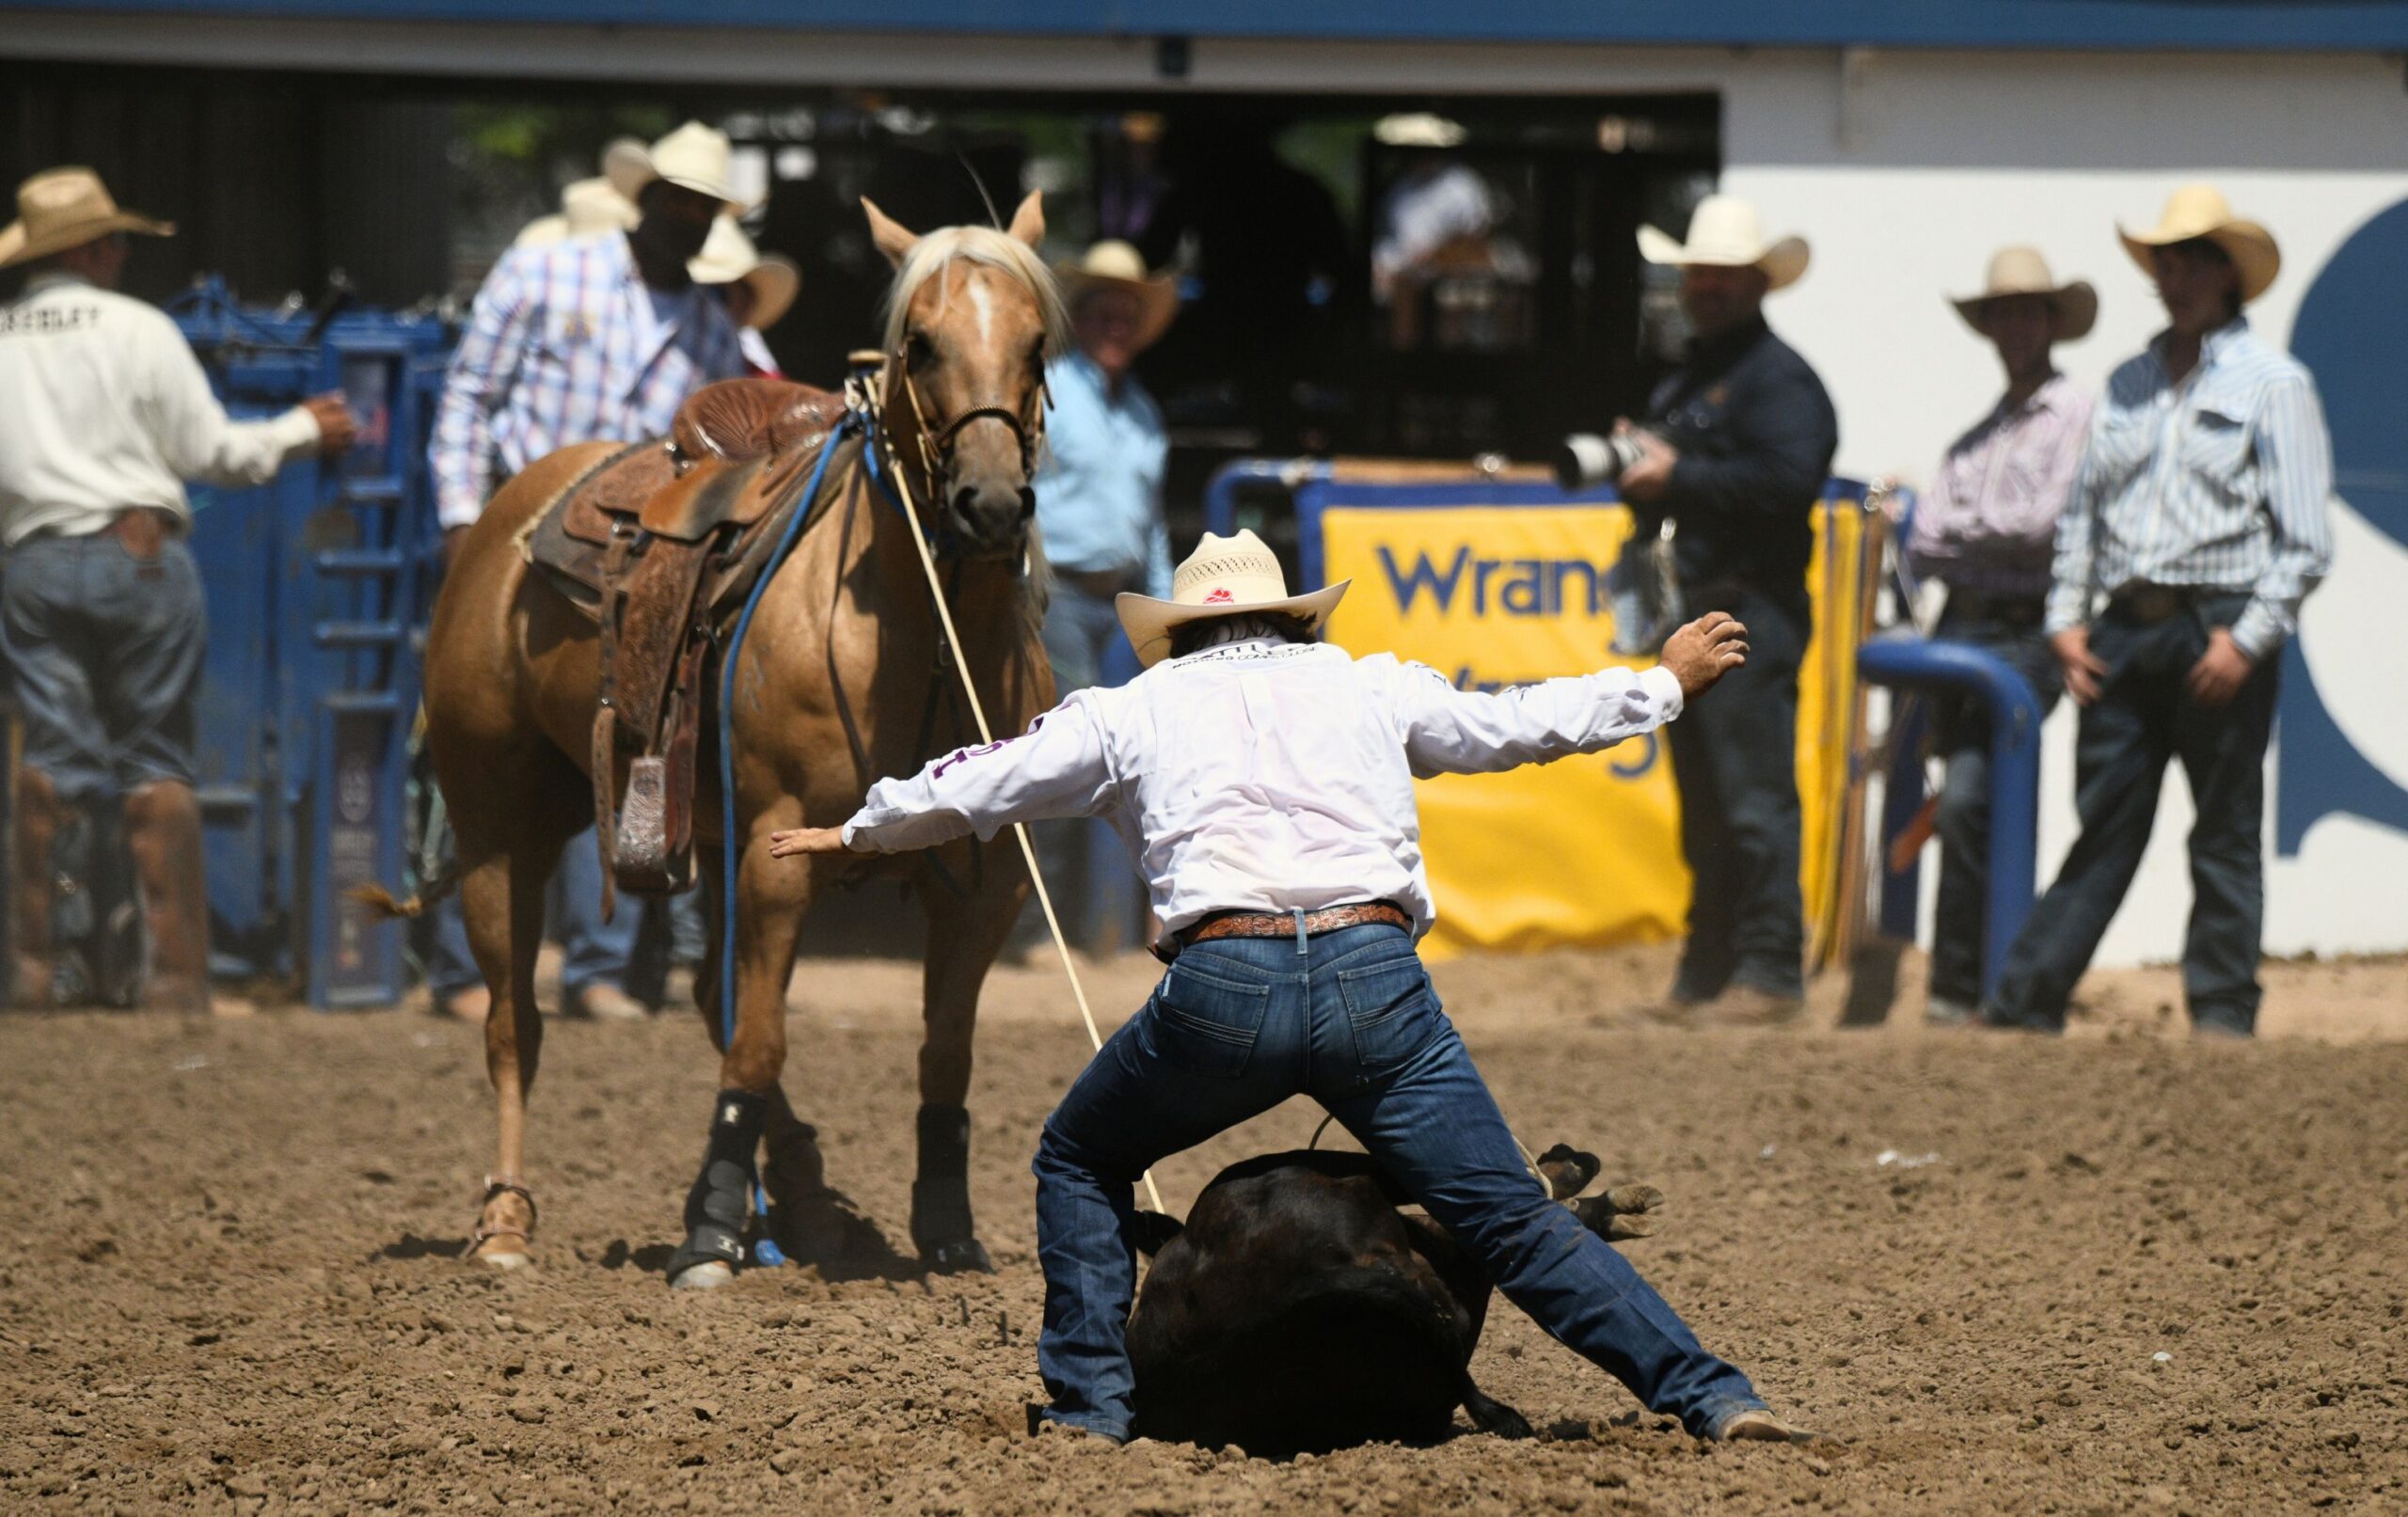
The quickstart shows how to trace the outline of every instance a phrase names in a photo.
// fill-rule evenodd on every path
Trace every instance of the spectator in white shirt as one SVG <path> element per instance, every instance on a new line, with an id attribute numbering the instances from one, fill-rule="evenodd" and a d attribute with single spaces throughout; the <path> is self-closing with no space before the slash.
<path id="1" fill-rule="evenodd" d="M 35 175 L 18 189 L 19 219 L 0 232 L 0 266 L 30 268 L 22 294 L 0 308 L 0 545 L 8 555 L 0 588 L 0 650 L 24 719 L 24 743 L 15 818 L 13 1003 L 46 1006 L 54 995 L 52 842 L 69 808 L 118 795 L 150 940 L 148 1003 L 189 1011 L 207 1010 L 208 920 L 194 776 L 195 707 L 205 632 L 204 593 L 184 539 L 191 517 L 183 479 L 239 487 L 265 482 L 293 457 L 347 449 L 356 429 L 340 394 L 321 395 L 266 421 L 230 422 L 182 335 L 156 308 L 116 292 L 128 256 L 127 234 L 171 235 L 172 226 L 119 210 L 93 170 L 68 166 Z"/>
<path id="2" fill-rule="evenodd" d="M 1079 690 L 1013 740 L 951 753 L 910 778 L 880 780 L 843 826 L 773 832 L 773 855 L 904 851 L 1046 816 L 1107 815 L 1140 859 L 1173 965 L 1153 998 L 1104 1047 L 1048 1122 L 1036 1158 L 1038 1256 L 1048 1284 L 1038 1366 L 1053 1401 L 1044 1417 L 1118 1443 L 1132 1436 L 1133 1385 L 1123 1335 L 1134 1291 L 1133 1184 L 1151 1164 L 1302 1092 L 1321 1101 L 1542 1325 L 1703 1439 L 1790 1437 L 1743 1374 L 1709 1352 L 1622 1256 L 1540 1188 L 1436 999 L 1414 945 L 1435 915 L 1420 859 L 1413 779 L 1446 772 L 1491 772 L 1600 750 L 1664 724 L 1745 657 L 1744 627 L 1718 612 L 1669 640 L 1660 669 L 1554 679 L 1496 694 L 1458 691 L 1437 671 L 1381 654 L 1358 660 L 1315 638 L 1346 585 L 1289 597 L 1277 561 L 1252 532 L 1206 539 L 1177 573 L 1170 600 L 1124 593 L 1118 609 L 1146 672 L 1127 686 Z"/>

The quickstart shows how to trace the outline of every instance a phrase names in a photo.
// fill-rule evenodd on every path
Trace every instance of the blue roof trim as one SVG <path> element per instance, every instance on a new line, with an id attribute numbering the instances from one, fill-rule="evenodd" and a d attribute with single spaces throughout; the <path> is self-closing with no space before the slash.
<path id="1" fill-rule="evenodd" d="M 1502 0 L 1478 7 L 1452 0 L 0 0 L 0 8 L 194 16 L 493 22 L 563 25 L 768 26 L 846 30 L 1038 35 L 1176 35 L 1287 39 L 1802 46 L 2370 51 L 2408 49 L 2408 4 L 2399 0 Z"/>

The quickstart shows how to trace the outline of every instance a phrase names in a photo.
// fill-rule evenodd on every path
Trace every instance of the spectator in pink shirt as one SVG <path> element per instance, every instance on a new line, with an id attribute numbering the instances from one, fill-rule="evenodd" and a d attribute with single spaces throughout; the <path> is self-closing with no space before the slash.
<path id="1" fill-rule="evenodd" d="M 2046 711 L 2061 691 L 2060 674 L 2042 629 L 2056 524 L 2080 469 L 2093 399 L 2053 367 L 2052 347 L 2086 336 L 2095 322 L 2098 297 L 2086 281 L 2057 284 L 2037 250 L 2010 246 L 1993 256 L 1983 292 L 1952 302 L 1968 324 L 1994 345 L 2006 374 L 2006 392 L 1984 418 L 1953 443 L 1915 513 L 1907 545 L 1911 568 L 1946 585 L 1945 605 L 1934 636 L 1984 647 L 2022 672 Z M 1947 764 L 1936 818 L 1942 857 L 1929 989 L 1929 1019 L 1948 1025 L 1969 1021 L 1980 1003 L 1988 830 L 1988 722 L 1977 700 L 1959 696 L 1940 702 L 1934 713 L 1935 740 Z"/>

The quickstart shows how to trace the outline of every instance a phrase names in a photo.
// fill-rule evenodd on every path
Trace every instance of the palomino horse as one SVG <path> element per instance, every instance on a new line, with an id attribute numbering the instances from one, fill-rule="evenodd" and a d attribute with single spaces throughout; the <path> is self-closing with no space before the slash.
<path id="1" fill-rule="evenodd" d="M 908 522 L 851 446 L 831 460 L 837 491 L 762 591 L 729 687 L 713 659 L 709 689 L 734 688 L 735 837 L 721 843 L 718 763 L 706 757 L 696 803 L 698 871 L 715 934 L 696 991 L 722 1057 L 707 1146 L 669 1275 L 683 1287 L 723 1283 L 737 1264 L 757 1149 L 767 1146 L 768 1197 L 788 1217 L 825 1208 L 812 1130 L 798 1119 L 779 1084 L 786 1051 L 785 997 L 801 922 L 817 893 L 875 867 L 847 856 L 805 861 L 768 858 L 771 830 L 843 822 L 878 777 L 910 772 L 948 747 L 974 740 Z M 522 561 L 521 532 L 612 444 L 573 446 L 535 463 L 498 492 L 466 541 L 433 613 L 425 678 L 428 747 L 457 833 L 461 890 L 472 950 L 494 996 L 485 1042 L 498 1114 L 498 1146 L 470 1254 L 499 1267 L 526 1263 L 536 1219 L 527 1167 L 527 1106 L 544 1031 L 532 993 L 546 886 L 563 844 L 594 820 L 589 752 L 598 697 L 596 629 Z M 881 375 L 887 465 L 899 470 L 937 551 L 964 661 L 1000 731 L 1019 732 L 1054 699 L 1038 633 L 1042 569 L 1030 537 L 1047 353 L 1063 351 L 1067 328 L 1060 294 L 1034 250 L 1043 221 L 1033 194 L 1006 231 L 961 226 L 917 237 L 864 202 L 877 245 L 895 264 Z M 925 1265 L 942 1271 L 991 1268 L 974 1232 L 967 1191 L 967 1095 L 979 990 L 1030 887 L 1017 853 L 967 842 L 901 865 L 915 882 L 927 917 L 919 1138 L 911 1232 Z M 734 1036 L 719 1034 L 722 845 L 738 847 Z M 716 732 L 717 700 L 705 706 L 705 733 Z"/>

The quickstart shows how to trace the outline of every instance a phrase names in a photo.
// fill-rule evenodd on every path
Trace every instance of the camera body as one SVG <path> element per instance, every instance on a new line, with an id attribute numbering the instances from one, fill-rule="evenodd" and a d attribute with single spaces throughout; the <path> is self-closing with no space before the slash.
<path id="1" fill-rule="evenodd" d="M 1628 433 L 1608 434 L 1574 434 L 1563 438 L 1552 459 L 1553 474 L 1558 486 L 1567 493 L 1607 485 L 1617 485 L 1624 470 L 1642 457 L 1645 451 L 1638 435 Z"/>

